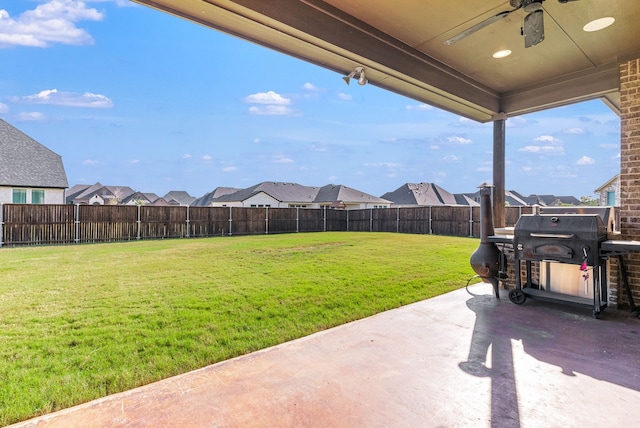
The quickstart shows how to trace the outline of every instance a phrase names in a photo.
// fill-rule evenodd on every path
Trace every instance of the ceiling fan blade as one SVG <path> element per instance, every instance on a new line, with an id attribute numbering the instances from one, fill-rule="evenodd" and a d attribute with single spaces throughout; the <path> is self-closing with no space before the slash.
<path id="1" fill-rule="evenodd" d="M 467 29 L 445 41 L 444 40 L 444 44 L 451 45 L 461 40 L 482 29 L 506 17 L 511 13 L 518 9 L 518 8 L 515 9 L 501 12 Z"/>

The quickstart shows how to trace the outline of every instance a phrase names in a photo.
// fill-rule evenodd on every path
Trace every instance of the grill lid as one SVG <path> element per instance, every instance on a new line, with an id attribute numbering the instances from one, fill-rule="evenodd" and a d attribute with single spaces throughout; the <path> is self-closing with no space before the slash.
<path id="1" fill-rule="evenodd" d="M 514 227 L 514 246 L 518 259 L 531 260 L 551 260 L 579 264 L 585 261 L 591 265 L 598 264 L 600 243 L 607 239 L 607 230 L 600 216 L 596 214 L 533 214 L 531 215 L 522 215 Z"/>

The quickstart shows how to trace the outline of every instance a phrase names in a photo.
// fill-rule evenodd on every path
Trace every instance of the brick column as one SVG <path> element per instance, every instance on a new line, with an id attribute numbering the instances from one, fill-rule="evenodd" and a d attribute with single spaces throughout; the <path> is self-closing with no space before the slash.
<path id="1" fill-rule="evenodd" d="M 620 229 L 623 239 L 632 240 L 640 240 L 640 57 L 620 64 L 621 121 L 621 157 L 620 180 Z M 636 305 L 640 304 L 640 253 L 632 253 L 625 257 L 629 277 L 629 281 Z M 628 301 L 624 292 L 619 287 L 618 292 L 619 302 L 623 305 L 628 305 Z"/>

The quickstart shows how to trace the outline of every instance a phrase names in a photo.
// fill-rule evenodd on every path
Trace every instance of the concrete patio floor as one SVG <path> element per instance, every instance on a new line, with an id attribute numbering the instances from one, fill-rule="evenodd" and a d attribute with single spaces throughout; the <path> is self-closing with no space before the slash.
<path id="1" fill-rule="evenodd" d="M 14 425 L 18 427 L 432 427 L 564 427 L 635 426 L 640 424 L 640 321 L 626 312 L 606 309 L 598 321 L 591 317 L 591 308 L 579 308 L 529 299 L 520 307 L 510 302 L 505 294 L 497 301 L 489 284 L 479 284 L 440 296 L 168 379 Z"/>

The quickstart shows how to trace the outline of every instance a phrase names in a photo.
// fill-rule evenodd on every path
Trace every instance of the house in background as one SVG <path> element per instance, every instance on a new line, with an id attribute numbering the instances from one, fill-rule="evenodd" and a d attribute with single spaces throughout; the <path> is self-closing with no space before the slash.
<path id="1" fill-rule="evenodd" d="M 459 205 L 455 196 L 439 186 L 433 183 L 406 183 L 394 191 L 385 193 L 381 198 L 391 201 L 393 207 L 431 206 L 438 205 Z"/>
<path id="2" fill-rule="evenodd" d="M 206 206 L 204 207 L 212 206 L 211 202 L 223 196 L 231 194 L 237 192 L 243 189 L 238 188 L 227 187 L 218 187 L 212 191 L 207 193 L 201 197 L 194 200 L 191 205 L 196 206 Z"/>
<path id="3" fill-rule="evenodd" d="M 71 204 L 100 205 L 114 205 L 121 204 L 136 192 L 128 186 L 105 186 L 99 183 L 92 185 L 86 185 L 82 184 L 76 185 L 66 191 L 66 203 Z"/>
<path id="4" fill-rule="evenodd" d="M 620 177 L 618 173 L 602 185 L 593 191 L 598 195 L 599 206 L 620 206 Z"/>
<path id="5" fill-rule="evenodd" d="M 65 204 L 65 189 L 69 186 L 61 157 L 0 118 L 0 203 L 55 204 Z"/>
<path id="6" fill-rule="evenodd" d="M 294 207 L 303 208 L 319 208 L 327 206 L 331 208 L 346 209 L 384 208 L 391 206 L 391 202 L 342 185 L 327 185 L 322 187 L 304 186 L 296 183 L 278 182 L 263 182 L 247 188 L 228 192 L 220 191 L 220 197 L 203 197 L 208 203 L 202 206 L 257 207 L 290 208 Z M 199 204 L 205 201 L 198 201 Z"/>
<path id="7" fill-rule="evenodd" d="M 527 203 L 525 204 L 531 206 L 535 205 L 546 206 L 550 207 L 557 206 L 577 206 L 582 205 L 582 202 L 574 196 L 566 196 L 544 195 L 531 195 L 526 197 L 512 190 L 512 194 L 513 194 Z"/>
<path id="8" fill-rule="evenodd" d="M 188 206 L 193 204 L 196 200 L 196 198 L 192 196 L 186 191 L 170 191 L 161 198 L 170 205 Z"/>
<path id="9" fill-rule="evenodd" d="M 326 206 L 331 208 L 348 209 L 389 208 L 393 202 L 384 198 L 376 197 L 343 185 L 328 184 L 320 188 L 314 199 L 314 204 L 321 208 Z"/>
<path id="10" fill-rule="evenodd" d="M 169 205 L 164 199 L 159 197 L 154 193 L 133 192 L 135 193 L 129 195 L 120 201 L 119 204 L 126 205 L 158 205 L 167 206 Z"/>

